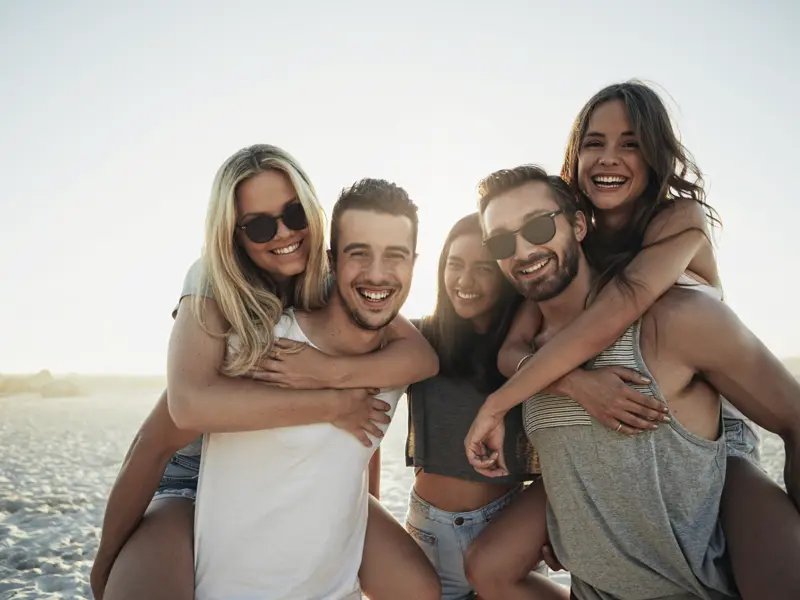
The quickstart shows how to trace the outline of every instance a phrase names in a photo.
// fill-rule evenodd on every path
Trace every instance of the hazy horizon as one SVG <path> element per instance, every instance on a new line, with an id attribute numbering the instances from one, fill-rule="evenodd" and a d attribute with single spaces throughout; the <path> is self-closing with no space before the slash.
<path id="1" fill-rule="evenodd" d="M 665 90 L 684 142 L 706 175 L 709 202 L 719 211 L 725 228 L 717 234 L 720 269 L 727 302 L 778 357 L 800 356 L 800 319 L 793 317 L 800 284 L 791 274 L 800 254 L 793 242 L 800 204 L 788 195 L 793 182 L 789 145 L 800 132 L 795 105 L 800 89 L 800 44 L 794 33 L 800 7 L 790 2 L 772 3 L 768 10 L 751 1 L 735 5 L 720 1 L 663 3 L 570 1 L 565 3 L 412 1 L 391 8 L 365 2 L 283 4 L 258 2 L 142 2 L 114 6 L 99 1 L 0 3 L 0 84 L 4 102 L 0 160 L 5 189 L 0 199 L 0 340 L 0 373 L 39 371 L 160 375 L 164 372 L 171 317 L 187 267 L 199 256 L 209 187 L 217 167 L 234 151 L 251 143 L 270 142 L 290 150 L 308 171 L 329 214 L 340 188 L 364 176 L 385 177 L 405 187 L 420 206 L 420 257 L 405 314 L 418 317 L 434 307 L 436 262 L 445 234 L 458 217 L 475 210 L 475 183 L 494 169 L 534 161 L 557 173 L 572 120 L 586 100 L 604 85 L 638 76 Z"/>

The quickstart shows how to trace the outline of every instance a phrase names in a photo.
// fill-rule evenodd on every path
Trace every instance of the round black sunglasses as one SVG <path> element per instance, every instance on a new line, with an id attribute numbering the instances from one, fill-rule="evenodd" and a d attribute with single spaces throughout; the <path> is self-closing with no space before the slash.
<path id="1" fill-rule="evenodd" d="M 552 212 L 535 216 L 528 220 L 517 230 L 499 233 L 485 239 L 483 243 L 494 260 L 502 260 L 510 257 L 516 252 L 516 237 L 519 233 L 528 242 L 535 245 L 542 245 L 552 240 L 556 232 L 555 216 L 564 213 L 561 209 Z"/>
<path id="2" fill-rule="evenodd" d="M 298 231 L 306 228 L 308 224 L 305 212 L 303 207 L 298 201 L 287 206 L 282 215 L 275 216 L 262 214 L 256 217 L 245 224 L 237 226 L 237 229 L 242 230 L 253 243 L 265 243 L 271 241 L 277 233 L 278 229 L 278 221 L 282 220 L 287 228 L 294 231 Z"/>

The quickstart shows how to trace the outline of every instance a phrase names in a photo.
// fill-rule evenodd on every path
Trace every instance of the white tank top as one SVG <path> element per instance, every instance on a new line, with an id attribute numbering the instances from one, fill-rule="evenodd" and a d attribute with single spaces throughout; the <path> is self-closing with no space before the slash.
<path id="1" fill-rule="evenodd" d="M 361 599 L 358 572 L 361 564 L 368 509 L 368 463 L 379 441 L 373 438 L 374 448 L 366 448 L 352 435 L 327 423 L 248 432 L 208 434 L 204 436 L 195 515 L 195 536 L 196 600 L 246 600 Z M 276 336 L 308 342 L 297 322 L 293 311 L 287 311 L 275 329 Z M 405 389 L 392 389 L 377 396 L 391 406 L 390 417 Z"/>

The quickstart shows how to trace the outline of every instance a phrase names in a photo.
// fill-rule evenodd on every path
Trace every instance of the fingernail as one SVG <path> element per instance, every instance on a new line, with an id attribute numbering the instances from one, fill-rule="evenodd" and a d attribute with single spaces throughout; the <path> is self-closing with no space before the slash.
<path id="1" fill-rule="evenodd" d="M 670 423 L 671 422 L 671 418 L 667 416 L 663 416 L 662 419 L 662 421 L 666 423 Z"/>
<path id="2" fill-rule="evenodd" d="M 666 406 L 665 406 L 662 408 L 663 412 L 667 413 L 669 412 L 669 408 Z"/>
<path id="3" fill-rule="evenodd" d="M 658 428 L 658 427 L 659 426 L 654 424 L 649 427 L 654 430 Z"/>
<path id="4" fill-rule="evenodd" d="M 642 377 L 642 382 L 646 384 L 650 384 L 651 382 L 650 378 Z"/>

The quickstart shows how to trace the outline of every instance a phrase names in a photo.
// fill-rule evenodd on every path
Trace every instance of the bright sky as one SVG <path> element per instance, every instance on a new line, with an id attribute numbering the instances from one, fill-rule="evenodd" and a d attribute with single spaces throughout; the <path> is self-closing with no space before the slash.
<path id="1" fill-rule="evenodd" d="M 39 370 L 97 372 L 163 373 L 173 308 L 185 271 L 200 251 L 205 210 L 213 174 L 228 154 L 257 141 L 279 145 L 293 153 L 309 172 L 329 212 L 340 188 L 363 176 L 384 177 L 405 186 L 421 208 L 420 258 L 405 315 L 420 316 L 434 306 L 436 261 L 446 232 L 457 218 L 475 209 L 476 181 L 493 170 L 533 161 L 557 172 L 571 122 L 585 101 L 604 85 L 637 76 L 667 89 L 684 141 L 708 177 L 710 202 L 720 211 L 725 227 L 719 238 L 719 256 L 728 302 L 778 356 L 800 354 L 800 320 L 797 316 L 800 203 L 794 196 L 794 149 L 800 138 L 797 114 L 800 5 L 794 2 L 660 1 L 448 1 L 360 2 L 170 1 L 105 2 L 32 0 L 0 2 L 0 176 L 0 373 Z"/>

